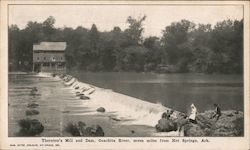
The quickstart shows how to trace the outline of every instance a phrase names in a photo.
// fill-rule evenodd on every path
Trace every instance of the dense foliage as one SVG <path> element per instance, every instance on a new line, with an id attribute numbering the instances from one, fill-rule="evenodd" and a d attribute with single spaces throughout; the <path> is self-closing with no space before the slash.
<path id="1" fill-rule="evenodd" d="M 79 69 L 89 71 L 144 71 L 167 72 L 190 72 L 213 73 L 242 73 L 243 63 L 243 20 L 239 21 L 226 20 L 218 23 L 213 27 L 209 24 L 195 24 L 187 20 L 183 20 L 173 23 L 165 28 L 162 32 L 162 37 L 143 37 L 142 35 L 144 30 L 143 23 L 147 17 L 145 16 L 136 19 L 130 16 L 127 18 L 128 28 L 123 31 L 118 27 L 114 27 L 111 31 L 100 32 L 94 23 L 90 29 L 79 26 L 75 29 L 67 27 L 61 28 L 55 28 L 54 25 L 56 20 L 52 17 L 47 18 L 43 23 L 29 21 L 24 29 L 19 29 L 17 25 L 11 25 L 9 28 L 9 63 L 10 71 L 32 71 L 32 47 L 33 43 L 37 43 L 43 41 L 67 41 L 67 48 L 65 54 L 68 71 Z"/>

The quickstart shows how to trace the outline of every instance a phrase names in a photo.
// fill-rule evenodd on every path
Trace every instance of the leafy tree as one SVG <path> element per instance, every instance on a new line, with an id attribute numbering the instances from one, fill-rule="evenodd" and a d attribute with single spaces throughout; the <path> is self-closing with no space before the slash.
<path id="1" fill-rule="evenodd" d="M 207 25 L 201 24 L 200 25 L 199 23 L 198 28 L 194 29 L 194 31 L 190 33 L 190 38 L 192 39 L 191 43 L 192 47 L 192 61 L 194 61 L 189 64 L 189 70 L 193 72 L 204 72 L 208 73 L 213 72 L 214 67 L 213 62 L 214 64 L 213 60 L 212 60 L 215 55 L 213 51 L 211 49 L 209 43 L 211 39 L 211 33 L 212 29 L 210 24 L 205 24 Z"/>
<path id="2" fill-rule="evenodd" d="M 43 30 L 44 35 L 45 33 L 45 40 L 49 41 L 53 41 L 52 35 L 54 34 L 56 29 L 55 29 L 54 25 L 56 20 L 55 19 L 53 16 L 49 16 L 42 24 Z"/>
<path id="3" fill-rule="evenodd" d="M 126 71 L 143 71 L 144 69 L 145 60 L 145 56 L 148 50 L 145 48 L 141 46 L 132 46 L 123 50 L 123 51 L 120 55 L 120 57 L 122 65 L 122 69 Z"/>
<path id="4" fill-rule="evenodd" d="M 172 72 L 187 72 L 218 73 L 242 73 L 243 67 L 243 20 L 238 21 L 226 20 L 219 22 L 213 27 L 209 24 L 200 24 L 196 25 L 188 20 L 182 20 L 165 27 L 162 37 L 148 37 L 144 38 L 142 34 L 144 30 L 143 26 L 146 16 L 140 17 L 136 19 L 131 16 L 127 18 L 128 28 L 123 31 L 117 25 L 111 31 L 99 32 L 95 24 L 89 29 L 79 26 L 75 29 L 67 27 L 61 28 L 57 28 L 54 26 L 56 19 L 50 15 L 43 23 L 29 21 L 24 29 L 20 29 L 15 25 L 10 25 L 8 34 L 9 42 L 9 67 L 11 71 L 32 71 L 32 48 L 34 43 L 45 41 L 63 41 L 67 42 L 67 47 L 65 53 L 67 68 L 70 71 L 76 70 L 103 71 L 149 71 Z"/>
<path id="5" fill-rule="evenodd" d="M 115 46 L 115 41 L 104 41 L 101 55 L 101 63 L 103 64 L 104 70 L 111 71 L 113 70 L 116 64 L 116 58 L 115 49 L 116 51 Z"/>
<path id="6" fill-rule="evenodd" d="M 9 69 L 10 71 L 15 70 L 17 70 L 20 58 L 19 59 L 20 53 L 20 51 L 18 51 L 19 45 L 20 47 L 20 43 L 19 39 L 21 38 L 20 35 L 20 30 L 17 25 L 12 25 L 9 27 L 8 38 L 9 56 L 8 54 L 9 58 Z"/>
<path id="7" fill-rule="evenodd" d="M 91 47 L 93 50 L 93 52 L 97 52 L 97 47 L 99 40 L 99 34 L 97 28 L 95 24 L 93 24 L 89 32 L 89 38 Z"/>
<path id="8" fill-rule="evenodd" d="M 149 36 L 151 37 L 146 38 L 143 43 L 143 46 L 148 49 L 148 50 L 145 56 L 146 58 L 146 63 L 144 67 L 146 71 L 151 71 L 156 69 L 157 65 L 161 64 L 163 63 L 165 58 L 166 58 L 165 54 L 161 47 L 161 44 L 159 38 L 154 36 Z"/>
<path id="9" fill-rule="evenodd" d="M 232 20 L 224 20 L 226 21 L 219 22 L 216 24 L 212 32 L 211 37 L 210 44 L 211 48 L 217 56 L 217 67 L 216 65 L 217 71 L 215 72 L 229 73 L 234 72 L 238 73 L 242 72 L 242 68 L 239 66 L 242 66 L 242 60 L 243 46 L 242 48 L 243 42 L 243 21 L 237 21 L 233 22 Z"/>
<path id="10" fill-rule="evenodd" d="M 146 18 L 145 14 L 143 17 L 138 17 L 140 18 L 136 19 L 130 16 L 127 19 L 127 23 L 129 23 L 129 28 L 125 31 L 128 39 L 128 43 L 132 45 L 138 45 L 142 43 L 142 34 L 144 29 L 143 26 L 143 20 L 144 22 Z"/>
<path id="11" fill-rule="evenodd" d="M 192 56 L 190 44 L 193 39 L 189 38 L 190 33 L 194 30 L 195 26 L 195 24 L 187 20 L 181 20 L 180 22 L 176 22 L 171 24 L 171 25 L 166 27 L 163 31 L 163 36 L 161 40 L 163 44 L 164 49 L 166 50 L 168 63 L 171 64 L 176 65 L 176 66 L 180 72 L 184 72 L 188 71 L 188 64 Z"/>

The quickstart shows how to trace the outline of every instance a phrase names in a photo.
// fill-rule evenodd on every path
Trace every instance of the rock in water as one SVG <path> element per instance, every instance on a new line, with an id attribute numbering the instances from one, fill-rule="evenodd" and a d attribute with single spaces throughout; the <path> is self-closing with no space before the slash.
<path id="1" fill-rule="evenodd" d="M 96 125 L 96 129 L 95 136 L 102 137 L 104 136 L 104 133 L 102 128 L 98 125 Z"/>
<path id="2" fill-rule="evenodd" d="M 35 119 L 22 119 L 18 121 L 18 123 L 20 127 L 20 129 L 18 133 L 19 136 L 34 136 L 39 134 L 43 132 L 44 128 L 44 125 L 43 127 L 42 123 Z"/>
<path id="3" fill-rule="evenodd" d="M 163 118 L 159 120 L 157 125 L 156 126 L 156 130 L 159 132 L 164 132 L 169 130 L 169 121 L 165 118 Z"/>
<path id="4" fill-rule="evenodd" d="M 69 133 L 73 136 L 77 136 L 94 137 L 100 137 L 104 136 L 104 132 L 100 125 L 93 125 L 90 127 L 86 127 L 86 124 L 83 122 L 79 121 L 78 124 L 72 123 L 68 123 L 68 124 L 65 129 L 65 131 Z"/>
<path id="5" fill-rule="evenodd" d="M 76 96 L 80 96 L 78 97 L 84 96 L 84 94 L 79 92 L 76 92 Z"/>
<path id="6" fill-rule="evenodd" d="M 100 112 L 105 112 L 105 108 L 101 107 L 100 107 L 95 111 Z"/>
<path id="7" fill-rule="evenodd" d="M 35 103 L 30 103 L 26 106 L 30 108 L 35 108 L 39 106 L 39 104 Z"/>
<path id="8" fill-rule="evenodd" d="M 157 125 L 155 126 L 157 127 L 155 127 L 158 132 L 165 132 L 176 131 L 178 129 L 177 124 L 178 123 L 173 122 L 173 121 L 166 118 L 163 118 L 159 120 Z"/>
<path id="9" fill-rule="evenodd" d="M 83 136 L 85 135 L 85 128 L 86 124 L 84 122 L 80 121 L 78 123 L 79 133 L 80 131 L 82 137 Z"/>
<path id="10" fill-rule="evenodd" d="M 185 125 L 184 128 L 184 135 L 187 136 L 205 136 L 205 131 L 197 124 L 189 123 Z"/>
<path id="11" fill-rule="evenodd" d="M 75 96 L 80 96 L 80 92 L 77 91 L 75 94 L 77 95 Z"/>
<path id="12" fill-rule="evenodd" d="M 89 92 L 89 95 L 93 94 L 95 91 L 95 89 L 93 89 L 93 90 Z"/>
<path id="13" fill-rule="evenodd" d="M 103 128 L 102 130 L 101 126 L 97 125 L 93 125 L 92 127 L 87 127 L 85 131 L 85 135 L 84 136 L 99 137 L 103 137 L 104 135 Z"/>
<path id="14" fill-rule="evenodd" d="M 37 87 L 33 87 L 31 91 L 32 92 L 37 92 L 37 90 L 38 92 Z"/>
<path id="15" fill-rule="evenodd" d="M 67 111 L 62 111 L 62 113 L 70 113 L 70 111 L 66 110 Z"/>
<path id="16" fill-rule="evenodd" d="M 80 99 L 85 100 L 89 100 L 90 98 L 86 96 L 82 95 L 81 94 Z"/>
<path id="17" fill-rule="evenodd" d="M 31 125 L 31 130 L 30 128 L 32 134 L 33 133 L 35 135 L 42 133 L 44 129 L 44 125 L 43 127 L 42 123 L 35 119 L 33 119 Z"/>
<path id="18" fill-rule="evenodd" d="M 38 115 L 39 113 L 39 111 L 35 110 L 26 110 L 26 115 Z"/>
<path id="19" fill-rule="evenodd" d="M 83 127 L 86 126 L 86 123 L 85 123 L 81 121 L 79 121 L 78 124 L 79 127 Z"/>
<path id="20" fill-rule="evenodd" d="M 85 131 L 85 135 L 83 136 L 95 136 L 95 131 L 93 127 L 87 127 Z"/>
<path id="21" fill-rule="evenodd" d="M 84 94 L 80 92 L 77 91 L 76 94 L 76 96 L 80 96 L 78 97 L 84 96 Z"/>
<path id="22" fill-rule="evenodd" d="M 38 91 L 36 87 L 33 87 L 30 92 L 30 95 L 36 95 L 36 94 Z"/>
<path id="23" fill-rule="evenodd" d="M 114 117 L 109 116 L 109 118 L 115 121 L 120 121 L 122 120 Z"/>
<path id="24" fill-rule="evenodd" d="M 69 133 L 73 136 L 80 136 L 80 133 L 77 127 L 77 125 L 70 123 L 68 123 L 65 129 L 65 131 Z"/>

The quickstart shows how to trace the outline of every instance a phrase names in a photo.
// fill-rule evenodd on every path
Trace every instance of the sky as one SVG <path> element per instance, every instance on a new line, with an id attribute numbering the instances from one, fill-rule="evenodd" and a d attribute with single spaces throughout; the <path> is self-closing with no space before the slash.
<path id="1" fill-rule="evenodd" d="M 126 22 L 127 17 L 130 16 L 137 18 L 146 14 L 147 18 L 144 22 L 144 36 L 161 36 L 164 28 L 174 22 L 180 21 L 182 19 L 186 19 L 195 23 L 210 24 L 215 25 L 219 21 L 230 19 L 235 20 L 235 19 L 239 20 L 243 18 L 243 6 L 237 5 L 215 5 L 211 6 L 203 5 L 185 5 L 187 6 L 179 5 L 133 5 L 9 5 L 9 25 L 14 24 L 18 25 L 19 28 L 24 29 L 28 21 L 32 21 L 43 22 L 47 18 L 52 15 L 56 20 L 55 27 L 71 27 L 75 28 L 78 26 L 82 26 L 89 29 L 92 25 L 94 23 L 97 27 L 99 31 L 108 31 L 112 30 L 114 26 L 119 26 L 123 30 L 129 26 Z"/>

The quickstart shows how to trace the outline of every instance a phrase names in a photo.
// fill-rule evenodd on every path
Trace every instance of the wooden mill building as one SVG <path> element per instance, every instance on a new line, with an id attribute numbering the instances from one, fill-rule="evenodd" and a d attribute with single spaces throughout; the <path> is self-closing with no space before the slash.
<path id="1" fill-rule="evenodd" d="M 33 71 L 36 72 L 40 72 L 59 73 L 65 73 L 66 69 L 65 58 L 64 54 L 67 44 L 66 46 L 66 42 L 41 42 L 37 44 L 33 44 Z"/>

